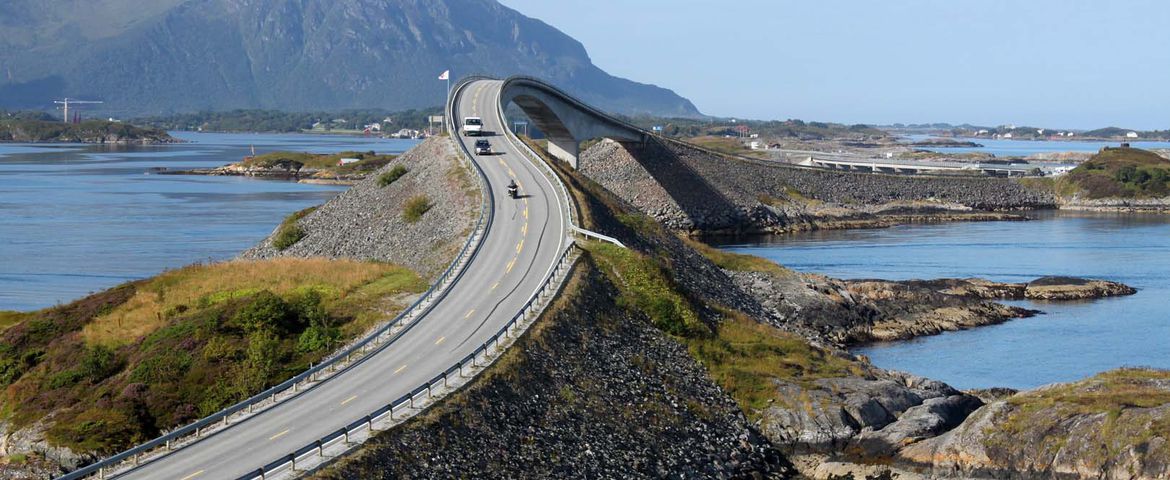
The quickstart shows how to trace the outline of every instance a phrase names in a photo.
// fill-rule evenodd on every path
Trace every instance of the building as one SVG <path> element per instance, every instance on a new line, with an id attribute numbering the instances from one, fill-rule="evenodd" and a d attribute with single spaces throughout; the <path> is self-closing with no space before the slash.
<path id="1" fill-rule="evenodd" d="M 340 160 L 339 158 L 338 166 L 342 166 L 360 161 L 360 159 L 356 158 L 341 158 Z"/>
<path id="2" fill-rule="evenodd" d="M 1139 134 L 1136 132 L 1131 131 L 1126 134 L 1126 138 L 1134 139 L 1139 138 Z"/>

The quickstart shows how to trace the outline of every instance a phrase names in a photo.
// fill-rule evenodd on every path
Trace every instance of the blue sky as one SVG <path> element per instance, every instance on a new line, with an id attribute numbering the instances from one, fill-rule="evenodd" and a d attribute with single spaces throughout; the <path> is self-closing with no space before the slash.
<path id="1" fill-rule="evenodd" d="M 1057 128 L 1089 128 L 1107 126 L 1148 129 L 1170 129 L 1170 0 L 975 0 L 742 0 L 734 2 L 702 0 L 500 0 L 506 5 L 558 28 L 582 42 L 597 65 L 614 75 L 667 87 L 692 100 L 706 114 L 767 119 L 795 118 L 853 123 L 935 122 L 1030 125 Z"/>

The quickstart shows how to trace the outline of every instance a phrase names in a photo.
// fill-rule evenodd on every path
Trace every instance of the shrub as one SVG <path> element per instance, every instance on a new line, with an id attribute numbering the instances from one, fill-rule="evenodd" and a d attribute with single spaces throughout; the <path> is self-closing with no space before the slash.
<path id="1" fill-rule="evenodd" d="M 296 212 L 288 216 L 280 225 L 272 241 L 273 247 L 279 251 L 282 251 L 290 247 L 302 239 L 307 234 L 298 226 L 298 221 L 314 211 L 318 207 L 311 207 L 306 209 Z"/>
<path id="2" fill-rule="evenodd" d="M 402 165 L 396 165 L 390 170 L 380 175 L 377 181 L 379 187 L 385 187 L 393 183 L 404 175 L 409 171 Z"/>
<path id="3" fill-rule="evenodd" d="M 231 323 L 247 331 L 252 332 L 273 329 L 283 329 L 287 331 L 296 330 L 297 316 L 292 307 L 277 295 L 267 290 L 264 290 L 256 294 L 251 301 L 237 312 L 233 317 Z"/>
<path id="4" fill-rule="evenodd" d="M 409 199 L 405 204 L 403 216 L 408 223 L 412 223 L 416 222 L 434 206 L 431 202 L 425 195 L 419 195 Z"/>

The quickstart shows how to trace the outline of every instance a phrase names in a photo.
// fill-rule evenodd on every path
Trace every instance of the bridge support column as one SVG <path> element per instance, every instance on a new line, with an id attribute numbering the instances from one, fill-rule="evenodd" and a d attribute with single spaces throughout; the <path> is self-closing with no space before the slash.
<path id="1" fill-rule="evenodd" d="M 572 138 L 559 138 L 550 136 L 548 139 L 548 150 L 555 158 L 567 162 L 574 170 L 578 168 L 579 142 Z"/>

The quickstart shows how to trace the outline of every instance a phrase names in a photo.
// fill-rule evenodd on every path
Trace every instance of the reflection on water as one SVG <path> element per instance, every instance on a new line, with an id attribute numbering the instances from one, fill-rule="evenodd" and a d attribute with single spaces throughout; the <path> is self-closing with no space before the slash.
<path id="1" fill-rule="evenodd" d="M 266 235 L 288 213 L 326 201 L 344 188 L 232 177 L 182 176 L 146 174 L 157 166 L 172 170 L 212 167 L 240 160 L 254 145 L 258 153 L 280 150 L 332 153 L 346 151 L 404 152 L 418 142 L 334 136 L 176 133 L 177 137 L 192 142 L 178 145 L 142 146 L 50 145 L 0 144 L 0 310 L 26 310 L 66 302 L 90 292 L 194 262 L 231 258 Z"/>
<path id="2" fill-rule="evenodd" d="M 844 278 L 924 279 L 946 277 L 977 277 L 1020 282 L 1046 275 L 1084 276 L 1120 281 L 1140 290 L 1135 296 L 1076 303 L 1015 302 L 1020 305 L 1045 311 L 1045 315 L 972 330 L 856 349 L 878 365 L 944 380 L 959 388 L 1005 387 L 1028 388 L 1059 381 L 1071 381 L 1120 366 L 1170 367 L 1170 315 L 1164 305 L 1170 296 L 1170 215 L 1105 215 L 1045 214 L 1030 222 L 996 222 L 894 227 L 889 229 L 824 232 L 737 240 L 722 246 L 729 250 L 763 256 L 794 269 Z"/>

